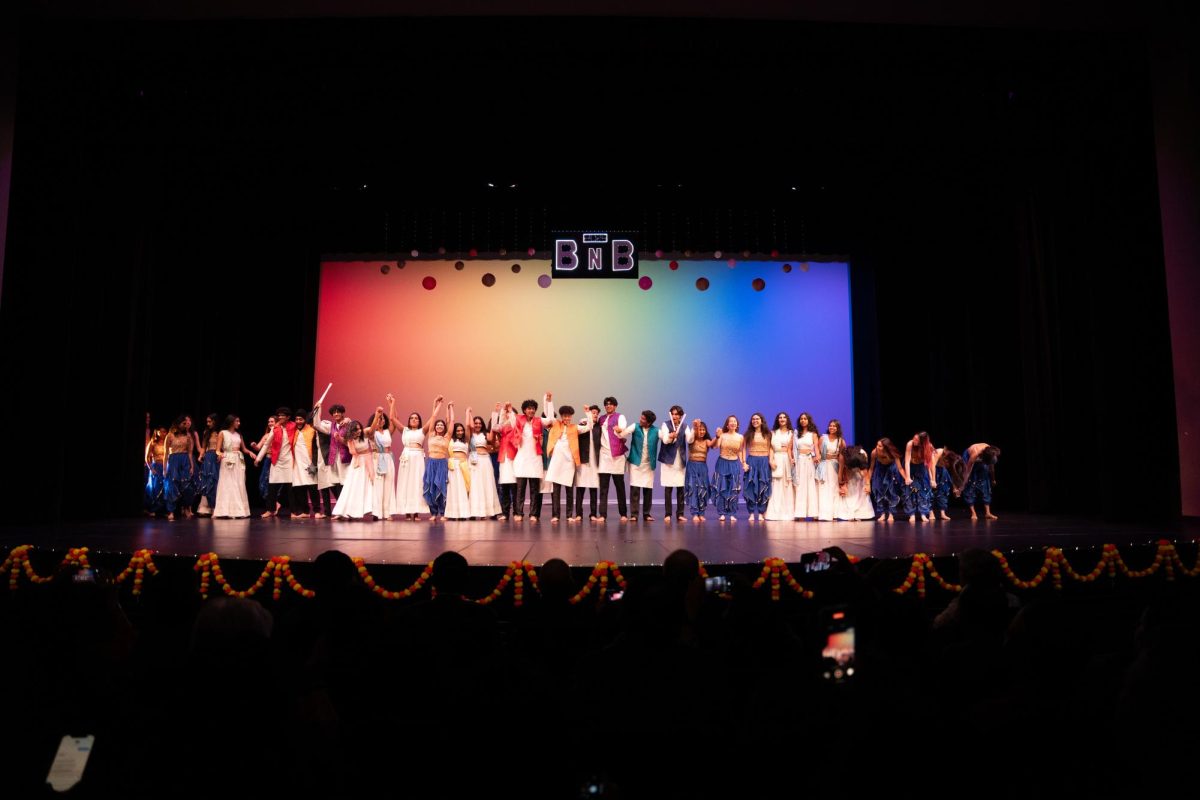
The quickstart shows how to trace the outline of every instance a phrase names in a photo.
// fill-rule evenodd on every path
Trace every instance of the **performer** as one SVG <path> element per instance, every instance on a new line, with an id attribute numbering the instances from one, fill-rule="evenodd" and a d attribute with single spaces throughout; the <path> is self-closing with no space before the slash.
<path id="1" fill-rule="evenodd" d="M 469 519 L 471 515 L 470 495 L 474 488 L 470 468 L 470 445 L 465 426 L 460 421 L 452 424 L 449 448 L 446 510 L 446 519 Z M 471 408 L 467 407 L 467 419 L 472 419 Z"/>
<path id="2" fill-rule="evenodd" d="M 904 507 L 910 523 L 915 522 L 918 513 L 922 521 L 929 522 L 933 520 L 932 508 L 933 494 L 937 487 L 936 482 L 934 449 L 927 432 L 922 431 L 916 434 L 906 443 L 904 463 L 905 484 Z"/>
<path id="3" fill-rule="evenodd" d="M 795 465 L 793 478 L 795 490 L 794 511 L 794 519 L 815 519 L 818 515 L 818 485 L 816 479 L 816 467 L 820 460 L 819 445 L 819 434 L 810 414 L 804 411 L 798 418 L 798 430 L 793 440 L 794 444 L 793 460 Z"/>
<path id="4" fill-rule="evenodd" d="M 626 417 L 616 412 L 618 403 L 615 397 L 609 396 L 604 399 L 605 413 L 599 418 L 598 423 L 602 431 L 600 438 L 600 457 L 598 466 L 600 498 L 600 520 L 607 520 L 607 508 L 608 488 L 610 480 L 615 483 L 619 514 L 622 522 L 628 521 L 625 486 L 626 455 L 629 449 L 624 439 L 633 432 L 627 429 Z"/>
<path id="5" fill-rule="evenodd" d="M 875 520 L 875 512 L 870 499 L 870 487 L 864 476 L 869 464 L 869 455 L 862 447 L 855 445 L 847 445 L 842 451 L 839 467 L 839 494 L 835 502 L 835 519 L 844 521 L 859 520 Z"/>
<path id="6" fill-rule="evenodd" d="M 352 462 L 343 474 L 344 482 L 333 512 L 336 518 L 344 520 L 361 520 L 374 513 L 375 506 L 374 491 L 376 467 L 376 460 L 371 451 L 370 440 L 381 420 L 382 410 L 378 408 L 370 426 L 364 429 L 359 421 L 350 420 L 346 432 L 346 443 L 352 455 Z"/>
<path id="7" fill-rule="evenodd" d="M 197 444 L 191 428 L 191 418 L 185 415 L 178 418 L 171 427 L 166 438 L 167 459 L 164 484 L 166 509 L 168 521 L 174 521 L 176 509 L 185 517 L 190 517 L 195 488 L 196 474 L 196 466 L 192 455 Z"/>
<path id="8" fill-rule="evenodd" d="M 796 492 L 793 485 L 793 477 L 795 472 L 794 453 L 794 434 L 789 415 L 781 411 L 777 416 L 771 438 L 771 492 L 766 511 L 766 519 L 770 521 L 792 521 L 795 515 L 794 510 Z"/>
<path id="9" fill-rule="evenodd" d="M 688 450 L 688 461 L 686 469 L 685 488 L 689 512 L 693 522 L 702 522 L 712 491 L 712 487 L 707 470 L 707 458 L 710 447 L 716 446 L 718 439 L 710 439 L 706 424 L 701 419 L 694 419 L 686 435 Z"/>
<path id="10" fill-rule="evenodd" d="M 688 445 L 691 440 L 690 429 L 686 429 L 683 424 L 684 410 L 680 405 L 672 405 L 669 411 L 669 419 L 662 424 L 659 433 L 659 444 L 658 462 L 660 466 L 660 481 L 664 489 L 664 520 L 670 522 L 672 518 L 672 493 L 677 494 L 674 515 L 678 522 L 685 522 L 684 511 Z"/>
<path id="11" fill-rule="evenodd" d="M 719 514 L 719 521 L 725 521 L 727 515 L 730 521 L 735 521 L 739 495 L 742 488 L 743 476 L 750 468 L 746 461 L 744 436 L 738 432 L 739 424 L 737 416 L 729 415 L 713 444 L 720 449 L 712 484 L 712 489 Z"/>
<path id="12" fill-rule="evenodd" d="M 496 478 L 491 455 L 496 437 L 484 422 L 482 416 L 472 416 L 472 430 L 470 438 L 470 517 L 474 519 L 498 518 L 502 511 L 498 495 Z"/>
<path id="13" fill-rule="evenodd" d="M 246 470 L 245 457 L 253 458 L 255 454 L 246 447 L 239 432 L 240 420 L 236 415 L 228 415 L 224 421 L 224 429 L 218 433 L 216 456 L 219 464 L 219 472 L 213 508 L 213 518 L 247 518 L 252 515 L 247 494 L 245 475 Z"/>
<path id="14" fill-rule="evenodd" d="M 276 418 L 272 416 L 268 418 L 266 430 L 260 439 L 250 444 L 251 449 L 257 452 L 256 465 L 261 459 L 266 462 L 260 469 L 258 484 L 259 494 L 265 502 L 270 494 L 269 481 L 271 462 L 268 445 L 273 435 L 276 424 Z M 279 507 L 277 501 L 274 505 L 275 512 Z M 267 454 L 262 453 L 263 448 L 267 448 Z"/>
<path id="15" fill-rule="evenodd" d="M 447 403 L 449 423 L 443 419 L 432 420 L 427 424 L 432 424 L 431 433 L 427 438 L 428 452 L 424 468 L 423 497 L 430 510 L 429 521 L 445 521 L 449 464 L 449 429 L 454 420 L 453 401 Z"/>
<path id="16" fill-rule="evenodd" d="M 772 468 L 772 437 L 761 414 L 755 413 L 751 415 L 747 433 L 745 438 L 746 460 L 749 468 L 746 474 L 744 489 L 744 497 L 751 521 L 763 521 L 770 497 Z"/>
<path id="17" fill-rule="evenodd" d="M 262 442 L 256 462 L 269 454 L 271 460 L 270 467 L 269 488 L 267 498 L 267 510 L 260 516 L 267 518 L 276 515 L 284 501 L 279 498 L 286 498 L 290 488 L 293 471 L 293 450 L 296 430 L 289 408 L 281 407 L 276 410 L 276 424 L 269 439 Z"/>
<path id="18" fill-rule="evenodd" d="M 936 473 L 936 484 L 937 488 L 934 494 L 934 508 L 939 519 L 946 521 L 951 519 L 947 512 L 950 498 L 952 492 L 961 492 L 965 478 L 964 463 L 961 457 L 955 452 L 947 448 L 940 448 L 934 453 L 937 466 Z"/>
<path id="19" fill-rule="evenodd" d="M 580 436 L 584 436 L 584 446 L 591 430 L 591 418 L 585 413 L 583 422 L 575 423 L 573 419 L 575 411 L 573 406 L 565 405 L 558 409 L 557 414 L 552 403 L 552 394 L 547 392 L 545 396 L 545 416 L 553 421 L 549 429 L 545 451 L 549 459 L 544 480 L 552 486 L 552 523 L 557 523 L 560 518 L 561 505 L 560 490 L 566 490 L 566 515 L 568 522 L 576 521 L 574 484 L 577 471 L 582 465 Z"/>
<path id="20" fill-rule="evenodd" d="M 536 522 L 540 516 L 542 503 L 541 482 L 544 473 L 543 456 L 543 428 L 553 422 L 550 418 L 537 416 L 538 403 L 529 398 L 521 404 L 522 413 L 504 428 L 503 432 L 512 436 L 516 451 L 513 457 L 513 471 L 517 486 L 513 519 L 520 522 L 523 518 L 525 493 L 530 490 L 530 520 Z"/>
<path id="21" fill-rule="evenodd" d="M 293 416 L 294 435 L 291 448 L 293 468 L 291 478 L 290 496 L 291 518 L 298 520 L 310 515 L 315 519 L 323 519 L 318 488 L 318 468 L 315 455 L 315 446 L 316 430 L 307 424 L 308 412 L 302 409 L 295 412 Z"/>
<path id="22" fill-rule="evenodd" d="M 829 422 L 826 435 L 820 438 L 820 450 L 821 460 L 817 467 L 816 476 L 818 483 L 818 519 L 824 521 L 833 519 L 835 501 L 838 495 L 839 480 L 838 467 L 841 452 L 844 447 L 841 425 L 836 418 Z"/>
<path id="23" fill-rule="evenodd" d="M 392 425 L 395 418 L 395 397 L 389 392 L 385 398 L 388 406 L 386 414 L 381 407 L 377 407 L 376 414 L 378 422 L 370 442 L 375 458 L 373 495 L 374 503 L 373 516 L 379 520 L 389 520 L 394 514 L 401 513 L 397 495 L 397 479 L 393 453 Z"/>
<path id="24" fill-rule="evenodd" d="M 630 505 L 631 517 L 635 519 L 639 516 L 639 489 L 642 508 L 641 512 L 643 521 L 653 521 L 652 510 L 652 492 L 658 451 L 659 431 L 654 426 L 656 415 L 652 410 L 644 410 L 640 415 L 638 423 L 631 432 L 631 444 L 628 457 L 630 468 Z M 669 508 L 665 514 L 670 514 Z"/>
<path id="25" fill-rule="evenodd" d="M 167 450 L 166 441 L 168 430 L 161 426 L 154 429 L 153 434 L 147 436 L 144 461 L 147 468 L 147 477 L 144 494 L 144 513 L 151 518 L 166 510 L 165 495 L 165 479 L 167 459 Z"/>
<path id="26" fill-rule="evenodd" d="M 207 517 L 213 514 L 212 509 L 215 504 L 216 488 L 220 469 L 217 457 L 217 450 L 222 432 L 216 412 L 206 416 L 206 426 L 200 437 L 199 477 L 197 487 L 199 503 L 197 515 Z"/>
<path id="27" fill-rule="evenodd" d="M 345 414 L 345 407 L 340 404 L 332 404 L 329 409 L 331 420 L 321 419 L 321 406 L 318 402 L 314 409 L 313 425 L 317 432 L 318 462 L 318 490 L 327 513 L 332 517 L 332 510 L 343 482 L 343 475 L 351 460 L 351 455 L 345 441 L 348 424 Z"/>
<path id="28" fill-rule="evenodd" d="M 964 473 L 967 477 L 963 489 L 959 492 L 970 508 L 972 521 L 978 519 L 975 506 L 978 501 L 984 505 L 985 519 L 992 520 L 999 519 L 990 510 L 992 488 L 996 485 L 995 472 L 995 465 L 1000 455 L 1000 448 L 982 442 L 971 445 L 966 451 L 967 463 Z"/>
<path id="29" fill-rule="evenodd" d="M 576 470 L 575 479 L 575 521 L 582 521 L 583 495 L 586 488 L 589 495 L 590 521 L 595 522 L 601 520 L 597 508 L 599 477 L 598 469 L 601 449 L 601 439 L 604 432 L 598 422 L 600 414 L 600 408 L 594 404 L 585 406 L 588 433 L 579 443 L 580 463 Z"/>
<path id="30" fill-rule="evenodd" d="M 442 395 L 435 397 L 430 419 L 427 423 L 423 423 L 420 415 L 416 412 L 411 412 L 401 436 L 403 448 L 400 455 L 397 482 L 398 508 L 400 513 L 404 514 L 406 520 L 416 520 L 422 513 L 431 513 L 428 503 L 424 497 L 426 463 L 424 449 L 426 438 L 441 409 Z"/>
<path id="31" fill-rule="evenodd" d="M 900 453 L 891 440 L 885 437 L 879 440 L 871 455 L 867 481 L 871 491 L 874 510 L 879 513 L 881 521 L 894 521 L 894 516 L 902 501 L 902 491 L 905 483 L 900 466 Z"/>
<path id="32" fill-rule="evenodd" d="M 513 463 L 519 444 L 515 438 L 515 414 L 511 403 L 505 403 L 501 411 L 501 404 L 497 403 L 492 415 L 492 427 L 497 443 L 497 456 L 498 472 L 497 482 L 503 519 L 510 520 L 515 496 L 516 479 L 513 469 Z"/>

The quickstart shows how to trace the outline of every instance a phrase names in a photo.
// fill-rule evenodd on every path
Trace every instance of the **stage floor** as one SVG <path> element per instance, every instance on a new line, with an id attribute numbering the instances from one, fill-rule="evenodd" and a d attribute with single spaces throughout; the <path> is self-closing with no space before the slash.
<path id="1" fill-rule="evenodd" d="M 274 519 L 222 520 L 196 519 L 175 522 L 141 519 L 31 526 L 0 526 L 0 546 L 4 553 L 23 543 L 50 550 L 87 546 L 93 551 L 129 553 L 144 547 L 166 554 L 189 556 L 212 551 L 225 558 L 263 559 L 284 554 L 298 560 L 309 560 L 332 548 L 374 563 L 424 564 L 446 550 L 460 551 L 472 565 L 503 565 L 522 558 L 537 564 L 558 556 L 573 566 L 590 566 L 607 559 L 624 566 L 658 564 L 675 548 L 688 548 L 709 564 L 752 563 L 771 556 L 795 562 L 804 554 L 833 544 L 858 557 L 897 557 L 920 552 L 946 556 L 970 548 L 1014 550 L 1047 546 L 1070 548 L 1104 544 L 1142 544 L 1162 538 L 1190 540 L 1200 535 L 1200 520 L 1187 520 L 1171 525 L 1105 523 L 1081 518 L 1004 514 L 1000 520 L 971 522 L 959 510 L 956 520 L 932 523 L 824 522 L 750 522 L 741 516 L 736 522 L 666 523 L 661 518 L 649 523 L 623 523 L 611 516 L 607 524 L 538 522 L 450 521 L 435 524 L 425 521 L 349 522 Z"/>

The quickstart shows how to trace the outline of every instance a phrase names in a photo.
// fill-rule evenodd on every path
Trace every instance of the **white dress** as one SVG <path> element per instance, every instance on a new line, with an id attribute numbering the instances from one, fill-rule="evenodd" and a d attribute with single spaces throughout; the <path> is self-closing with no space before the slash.
<path id="1" fill-rule="evenodd" d="M 779 521 L 792 521 L 794 517 L 795 492 L 792 485 L 793 473 L 790 461 L 791 458 L 793 431 L 777 430 L 772 433 L 772 455 L 775 465 L 772 471 L 772 490 L 765 514 L 766 520 Z"/>
<path id="2" fill-rule="evenodd" d="M 593 435 L 591 430 L 589 414 L 589 431 L 585 434 L 581 432 L 579 439 L 579 445 L 581 452 L 581 461 L 585 447 L 587 448 L 588 458 L 586 462 L 580 464 L 575 471 L 575 488 L 588 488 L 597 489 L 599 485 L 598 469 L 600 456 L 599 450 L 593 443 Z"/>
<path id="3" fill-rule="evenodd" d="M 863 470 L 855 469 L 849 471 L 845 496 L 838 496 L 835 501 L 835 518 L 839 520 L 875 520 L 875 512 L 869 494 L 864 491 L 865 479 Z"/>
<path id="4" fill-rule="evenodd" d="M 793 481 L 795 492 L 794 508 L 793 513 L 795 519 L 814 518 L 818 516 L 818 497 L 815 468 L 812 456 L 818 445 L 817 435 L 810 431 L 794 438 L 795 462 Z"/>
<path id="5" fill-rule="evenodd" d="M 663 487 L 678 488 L 684 487 L 686 477 L 687 445 L 693 441 L 694 434 L 693 430 L 689 425 L 683 433 L 683 437 L 676 440 L 676 458 L 674 463 L 659 462 L 660 466 L 660 482 Z M 667 438 L 672 432 L 669 423 L 664 422 L 660 428 L 659 440 L 661 454 L 661 445 L 667 444 Z"/>
<path id="6" fill-rule="evenodd" d="M 397 481 L 393 458 L 393 454 L 389 452 L 392 446 L 392 439 L 390 431 L 382 430 L 374 434 L 375 451 L 373 455 L 374 465 L 374 516 L 378 519 L 386 520 L 396 514 L 401 513 L 396 486 Z"/>
<path id="7" fill-rule="evenodd" d="M 354 457 L 344 474 L 343 488 L 333 511 L 334 517 L 347 517 L 353 519 L 362 519 L 365 515 L 373 513 L 375 505 L 374 494 L 375 459 L 365 438 L 346 442 Z"/>
<path id="8" fill-rule="evenodd" d="M 817 469 L 818 483 L 817 492 L 818 496 L 817 511 L 817 520 L 828 521 L 834 520 L 834 506 L 838 496 L 838 461 L 836 456 L 841 445 L 841 441 L 835 442 L 831 441 L 827 435 L 822 435 L 820 439 L 820 451 L 823 459 Z"/>
<path id="9" fill-rule="evenodd" d="M 245 461 L 241 451 L 242 439 L 238 432 L 222 431 L 222 450 L 224 455 L 220 464 L 213 517 L 245 518 L 250 516 L 250 511 L 245 478 Z"/>
<path id="10" fill-rule="evenodd" d="M 452 439 L 448 445 L 449 452 L 446 495 L 446 508 L 445 515 L 447 519 L 468 519 L 471 515 L 470 492 L 474 490 L 474 483 L 468 490 L 466 474 L 470 467 L 468 459 L 469 448 L 466 442 Z M 464 456 L 460 460 L 459 455 Z"/>
<path id="11" fill-rule="evenodd" d="M 404 448 L 400 452 L 396 485 L 397 495 L 397 513 L 408 514 L 429 514 L 429 508 L 423 497 L 423 485 L 425 465 L 424 449 L 425 433 L 421 428 L 414 429 L 406 427 L 402 433 L 401 440 Z"/>
<path id="12" fill-rule="evenodd" d="M 487 445 L 486 434 L 476 433 L 471 436 L 470 472 L 471 476 L 470 501 L 470 516 L 478 518 L 494 517 L 502 512 L 498 496 L 498 490 L 490 456 L 486 453 L 479 453 L 478 449 L 485 449 Z"/>

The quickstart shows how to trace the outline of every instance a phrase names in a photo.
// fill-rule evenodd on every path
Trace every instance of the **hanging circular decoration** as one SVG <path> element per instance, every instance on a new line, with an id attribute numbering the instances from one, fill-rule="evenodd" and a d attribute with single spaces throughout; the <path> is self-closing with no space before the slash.
<path id="1" fill-rule="evenodd" d="M 806 262 L 800 264 L 800 270 L 803 272 L 808 272 L 809 270 L 809 264 Z"/>
<path id="2" fill-rule="evenodd" d="M 384 264 L 380 266 L 380 272 L 385 275 L 389 273 L 391 268 L 390 264 Z"/>
<path id="3" fill-rule="evenodd" d="M 498 254 L 502 257 L 506 256 L 507 255 L 507 251 L 505 248 L 501 248 L 498 252 Z"/>
<path id="4" fill-rule="evenodd" d="M 416 249 L 414 249 L 410 251 L 410 257 L 415 258 L 419 257 L 419 251 Z"/>
<path id="5" fill-rule="evenodd" d="M 770 257 L 774 259 L 774 258 L 778 258 L 780 254 L 778 250 L 773 248 L 770 252 Z"/>
<path id="6" fill-rule="evenodd" d="M 527 255 L 531 257 L 535 256 L 537 250 L 533 247 L 529 247 L 527 250 Z"/>
<path id="7" fill-rule="evenodd" d="M 521 269 L 521 265 L 518 263 L 513 263 L 511 266 L 511 271 L 515 274 L 520 273 Z"/>
<path id="8" fill-rule="evenodd" d="M 662 250 L 657 248 L 654 252 L 654 254 L 656 259 L 662 259 L 664 254 Z"/>
<path id="9" fill-rule="evenodd" d="M 397 269 L 404 269 L 406 265 L 406 261 L 402 259 L 397 261 L 396 266 Z"/>
<path id="10" fill-rule="evenodd" d="M 455 270 L 461 271 L 464 269 L 465 265 L 463 261 L 460 260 L 455 262 Z"/>
<path id="11" fill-rule="evenodd" d="M 537 282 L 539 286 L 544 289 L 550 287 L 551 283 L 551 276 L 547 274 L 543 274 L 538 277 Z"/>
<path id="12" fill-rule="evenodd" d="M 728 268 L 732 269 L 736 267 L 737 262 L 735 258 L 729 258 L 727 262 Z"/>
<path id="13" fill-rule="evenodd" d="M 643 290 L 648 290 L 652 287 L 653 283 L 652 279 L 648 276 L 641 276 L 638 280 L 639 287 Z"/>
<path id="14" fill-rule="evenodd" d="M 765 288 L 765 281 L 761 278 L 755 278 L 752 282 L 752 286 L 755 291 L 763 291 Z"/>
<path id="15" fill-rule="evenodd" d="M 443 246 L 439 246 L 437 249 L 437 253 L 440 255 L 445 255 L 446 253 L 446 248 Z"/>
<path id="16" fill-rule="evenodd" d="M 669 268 L 673 271 L 678 270 L 679 266 L 678 261 L 672 260 L 669 264 Z"/>
<path id="17" fill-rule="evenodd" d="M 790 273 L 792 270 L 792 265 L 789 263 L 785 263 L 782 268 L 784 273 Z"/>
<path id="18" fill-rule="evenodd" d="M 717 249 L 714 253 L 714 258 L 718 260 L 722 259 L 723 257 L 723 251 Z"/>
<path id="19" fill-rule="evenodd" d="M 468 252 L 468 256 L 472 258 L 473 258 L 477 257 L 478 253 L 476 248 L 470 248 Z"/>
<path id="20" fill-rule="evenodd" d="M 422 281 L 422 286 L 427 290 L 432 290 L 436 287 L 437 283 L 435 278 L 431 276 L 426 276 Z"/>
<path id="21" fill-rule="evenodd" d="M 696 280 L 695 284 L 696 288 L 700 291 L 707 291 L 710 286 L 710 283 L 708 279 L 704 277 L 701 277 Z"/>
<path id="22" fill-rule="evenodd" d="M 486 287 L 492 287 L 496 282 L 495 276 L 491 273 L 486 273 L 481 277 L 482 284 Z"/>

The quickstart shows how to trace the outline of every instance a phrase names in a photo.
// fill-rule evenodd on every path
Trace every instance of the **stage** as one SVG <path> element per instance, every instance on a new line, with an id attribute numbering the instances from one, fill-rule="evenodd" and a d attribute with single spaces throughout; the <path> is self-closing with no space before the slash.
<path id="1" fill-rule="evenodd" d="M 557 557 L 576 567 L 587 567 L 608 559 L 622 566 L 659 565 L 667 554 L 680 547 L 692 550 L 705 564 L 750 564 L 771 556 L 797 563 L 803 554 L 834 545 L 859 558 L 895 558 L 919 553 L 945 557 L 969 548 L 1017 550 L 1054 546 L 1064 549 L 1152 543 L 1159 539 L 1190 540 L 1200 534 L 1200 521 L 1193 519 L 1167 525 L 1147 523 L 1115 524 L 1078 517 L 1002 514 L 1000 520 L 971 522 L 960 509 L 950 522 L 749 522 L 744 516 L 731 523 L 708 519 L 702 523 L 620 522 L 614 510 L 607 523 L 551 523 L 546 516 L 540 522 L 452 521 L 436 523 L 426 521 L 346 522 L 307 519 L 185 520 L 138 519 L 3 527 L 0 531 L 0 547 L 5 553 L 22 544 L 55 551 L 87 546 L 92 553 L 131 553 L 143 547 L 164 555 L 194 556 L 214 551 L 223 558 L 262 559 L 283 555 L 306 562 L 333 548 L 375 564 L 425 564 L 447 549 L 461 552 L 473 566 L 500 566 L 523 560 L 538 564 Z"/>

